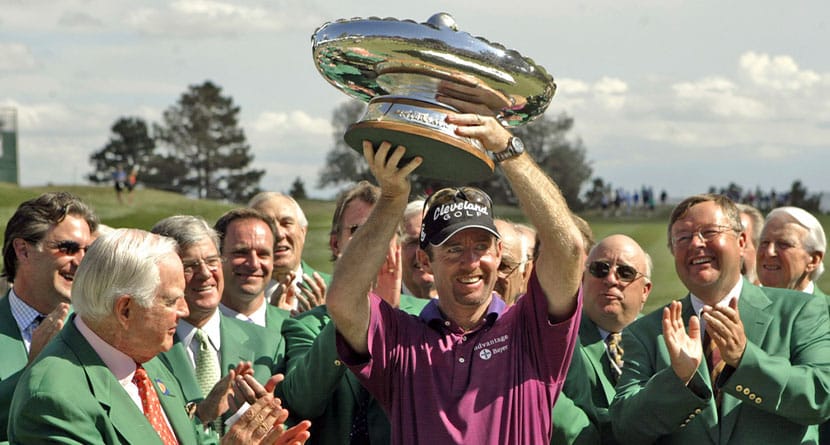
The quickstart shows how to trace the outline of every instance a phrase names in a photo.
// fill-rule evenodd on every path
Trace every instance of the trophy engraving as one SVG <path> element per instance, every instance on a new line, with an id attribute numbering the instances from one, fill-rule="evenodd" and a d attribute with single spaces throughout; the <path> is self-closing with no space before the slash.
<path id="1" fill-rule="evenodd" d="M 485 105 L 504 125 L 513 126 L 525 124 L 542 114 L 551 101 L 556 87 L 552 77 L 544 69 L 515 51 L 461 31 L 448 13 L 434 14 L 426 23 L 388 18 L 357 18 L 326 23 L 312 34 L 312 52 L 317 69 L 328 82 L 348 95 L 368 103 L 366 114 L 347 129 L 343 139 L 356 151 L 362 152 L 362 140 L 369 140 L 376 144 L 385 141 L 408 147 L 403 163 L 415 156 L 422 156 L 425 162 L 414 172 L 422 176 L 454 182 L 475 182 L 489 177 L 494 172 L 494 163 L 477 140 L 455 135 L 455 126 L 445 123 L 446 116 L 459 111 L 436 100 L 436 92 L 443 81 L 475 88 L 477 101 Z"/>

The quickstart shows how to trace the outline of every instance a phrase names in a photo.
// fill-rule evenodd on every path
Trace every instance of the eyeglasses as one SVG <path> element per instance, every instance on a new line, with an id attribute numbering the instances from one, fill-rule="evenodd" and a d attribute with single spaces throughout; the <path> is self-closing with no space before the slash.
<path id="1" fill-rule="evenodd" d="M 619 281 L 628 283 L 633 281 L 644 275 L 631 266 L 623 264 L 617 264 L 615 267 L 615 278 Z M 612 267 L 610 263 L 606 261 L 594 261 L 589 264 L 587 269 L 590 274 L 598 279 L 602 279 L 606 277 L 611 273 Z"/>
<path id="2" fill-rule="evenodd" d="M 514 263 L 504 261 L 503 258 L 497 270 L 497 273 L 500 278 L 505 279 L 508 277 L 524 263 L 520 262 Z"/>
<path id="3" fill-rule="evenodd" d="M 483 191 L 474 187 L 463 187 L 451 188 L 453 187 L 439 190 L 431 195 L 426 201 L 424 205 L 424 211 L 436 205 L 447 203 L 452 201 L 457 198 L 461 198 L 467 201 L 485 205 L 492 210 L 492 202 L 490 197 Z"/>
<path id="4" fill-rule="evenodd" d="M 671 239 L 673 246 L 688 246 L 696 235 L 701 241 L 705 242 L 712 241 L 722 234 L 729 231 L 738 232 L 741 231 L 730 226 L 718 225 L 712 225 L 690 232 L 679 232 L 673 235 Z"/>
<path id="5" fill-rule="evenodd" d="M 69 240 L 64 240 L 60 241 L 48 242 L 46 243 L 50 248 L 58 250 L 61 254 L 74 256 L 75 255 L 82 250 L 83 250 L 85 254 L 89 247 L 90 246 L 83 246 L 79 243 L 75 241 Z"/>
<path id="6" fill-rule="evenodd" d="M 218 256 L 214 256 L 203 259 L 201 259 L 190 261 L 183 261 L 183 267 L 184 273 L 186 277 L 192 277 L 196 272 L 201 270 L 201 265 L 204 264 L 208 269 L 211 272 L 217 271 L 221 264 L 221 258 Z"/>

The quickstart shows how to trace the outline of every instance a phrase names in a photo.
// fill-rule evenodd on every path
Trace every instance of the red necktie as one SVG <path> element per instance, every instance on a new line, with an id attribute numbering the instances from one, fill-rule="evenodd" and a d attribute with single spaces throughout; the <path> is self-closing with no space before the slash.
<path id="1" fill-rule="evenodd" d="M 176 437 L 170 429 L 164 417 L 158 396 L 144 368 L 138 365 L 132 381 L 137 386 L 145 416 L 159 435 L 162 441 L 166 445 L 171 445 L 178 444 Z"/>

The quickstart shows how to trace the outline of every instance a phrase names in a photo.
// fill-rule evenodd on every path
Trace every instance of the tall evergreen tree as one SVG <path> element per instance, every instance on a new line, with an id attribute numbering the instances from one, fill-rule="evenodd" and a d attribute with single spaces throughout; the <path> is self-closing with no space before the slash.
<path id="1" fill-rule="evenodd" d="M 155 128 L 159 142 L 163 143 L 168 152 L 156 158 L 153 174 L 167 175 L 170 188 L 182 193 L 195 195 L 200 198 L 225 199 L 234 202 L 243 202 L 260 191 L 259 182 L 266 171 L 248 168 L 254 158 L 238 120 L 240 108 L 234 104 L 231 97 L 222 95 L 222 89 L 208 80 L 201 85 L 191 85 L 175 104 L 163 113 L 163 123 Z"/>
<path id="2" fill-rule="evenodd" d="M 148 127 L 145 121 L 138 117 L 121 117 L 112 125 L 110 139 L 104 147 L 90 155 L 90 161 L 95 169 L 87 176 L 89 180 L 95 183 L 107 182 L 112 180 L 111 174 L 120 165 L 127 173 L 133 168 L 137 168 L 139 172 L 145 171 L 153 156 L 156 146 L 155 142 L 148 131 Z"/>

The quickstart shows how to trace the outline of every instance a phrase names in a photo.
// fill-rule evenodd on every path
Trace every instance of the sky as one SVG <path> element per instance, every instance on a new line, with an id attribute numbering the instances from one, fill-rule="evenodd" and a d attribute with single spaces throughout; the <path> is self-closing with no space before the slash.
<path id="1" fill-rule="evenodd" d="M 647 184 L 679 198 L 734 182 L 746 188 L 786 190 L 794 180 L 801 180 L 810 192 L 830 191 L 830 2 L 819 0 L 786 2 L 766 0 L 713 1 L 709 0 L 482 1 L 254 0 L 0 0 L 0 106 L 17 108 L 21 185 L 82 184 L 92 168 L 88 156 L 108 143 L 111 125 L 121 117 L 134 116 L 156 123 L 190 86 L 212 81 L 241 108 L 240 121 L 256 158 L 253 166 L 267 170 L 260 186 L 268 190 L 287 191 L 299 175 L 311 197 L 330 198 L 336 190 L 316 188 L 318 174 L 333 143 L 332 110 L 350 98 L 324 81 L 312 62 L 310 36 L 323 23 L 343 18 L 379 16 L 424 21 L 438 11 L 452 14 L 461 30 L 500 43 L 536 61 L 554 76 L 558 89 L 546 115 L 568 114 L 576 120 L 570 138 L 582 140 L 595 175 L 619 188 L 635 189 Z"/>

